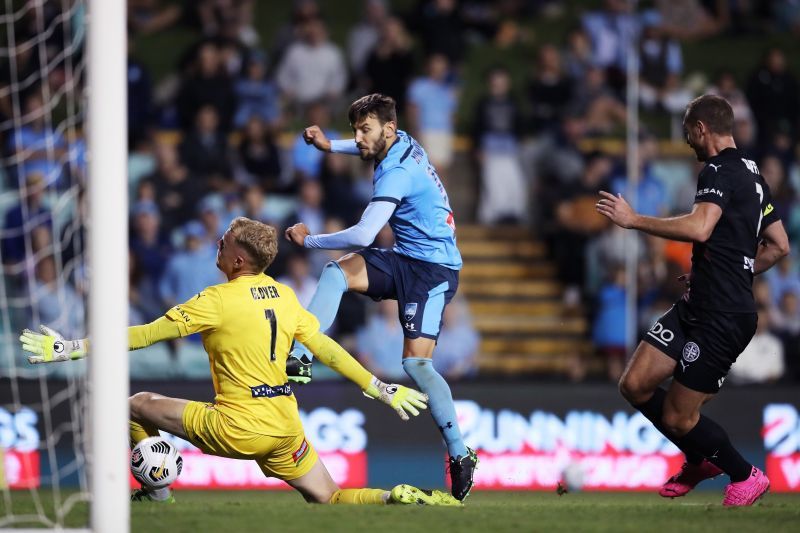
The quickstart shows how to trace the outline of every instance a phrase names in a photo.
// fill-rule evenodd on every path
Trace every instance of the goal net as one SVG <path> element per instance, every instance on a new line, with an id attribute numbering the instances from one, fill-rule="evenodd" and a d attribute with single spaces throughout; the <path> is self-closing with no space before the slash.
<path id="1" fill-rule="evenodd" d="M 89 248 L 89 208 L 91 195 L 88 132 L 87 76 L 89 19 L 86 0 L 0 0 L 0 261 L 3 275 L 0 285 L 0 505 L 0 529 L 25 527 L 86 528 L 95 520 L 88 501 L 93 500 L 92 463 L 97 460 L 87 450 L 98 449 L 87 428 L 92 420 L 89 390 L 96 391 L 86 360 L 30 366 L 17 340 L 23 328 L 37 329 L 44 323 L 69 338 L 83 338 L 93 329 L 88 318 L 92 291 L 101 289 L 90 278 Z M 123 352 L 118 361 L 128 366 Z M 126 241 L 126 233 L 117 237 Z"/>

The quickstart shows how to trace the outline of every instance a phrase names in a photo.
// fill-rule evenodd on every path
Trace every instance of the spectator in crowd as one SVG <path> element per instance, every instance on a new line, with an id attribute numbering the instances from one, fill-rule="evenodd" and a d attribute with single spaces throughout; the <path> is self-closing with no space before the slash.
<path id="1" fill-rule="evenodd" d="M 386 0 L 363 0 L 363 19 L 349 30 L 347 41 L 347 53 L 351 72 L 357 76 L 363 73 L 369 57 L 373 50 L 379 43 L 382 28 L 389 16 Z"/>
<path id="2" fill-rule="evenodd" d="M 206 180 L 215 190 L 223 190 L 230 187 L 231 165 L 227 137 L 220 129 L 220 118 L 215 108 L 210 105 L 204 105 L 199 108 L 195 117 L 193 129 L 184 137 L 179 147 L 180 159 L 192 174 Z"/>
<path id="3" fill-rule="evenodd" d="M 85 326 L 84 322 L 85 314 L 84 302 L 70 282 L 59 275 L 54 257 L 49 254 L 39 260 L 35 268 L 35 277 L 30 288 L 31 308 L 32 317 L 29 324 L 33 327 L 39 324 L 46 324 L 69 338 L 76 338 L 85 334 Z"/>
<path id="4" fill-rule="evenodd" d="M 243 197 L 243 216 L 269 224 L 279 226 L 282 219 L 279 215 L 279 210 L 271 205 L 270 199 L 271 195 L 267 196 L 261 186 L 257 184 L 252 184 L 244 188 Z"/>
<path id="5" fill-rule="evenodd" d="M 406 94 L 409 81 L 413 73 L 414 63 L 410 38 L 401 20 L 393 16 L 383 21 L 379 40 L 367 59 L 363 74 L 366 80 L 363 84 L 366 88 L 365 94 L 380 93 L 395 98 L 397 115 L 401 118 L 406 109 Z"/>
<path id="6" fill-rule="evenodd" d="M 48 186 L 53 185 L 59 188 L 67 188 L 67 180 L 62 178 L 62 166 L 68 151 L 67 143 L 61 134 L 53 128 L 52 110 L 53 102 L 45 102 L 40 90 L 34 90 L 26 97 L 24 103 L 24 113 L 21 119 L 21 123 L 8 138 L 8 152 L 12 155 L 8 169 L 16 173 L 15 187 L 30 174 L 39 174 Z"/>
<path id="7" fill-rule="evenodd" d="M 785 31 L 789 31 L 795 36 L 800 36 L 800 4 L 795 0 L 776 0 L 770 3 L 772 11 L 774 24 L 780 29 Z"/>
<path id="8" fill-rule="evenodd" d="M 156 204 L 149 200 L 137 202 L 132 208 L 131 235 L 129 241 L 130 254 L 135 263 L 135 268 L 131 274 L 138 296 L 140 310 L 148 321 L 152 320 L 163 314 L 163 307 L 158 294 L 157 286 L 172 250 L 168 237 L 160 226 L 160 217 Z"/>
<path id="9" fill-rule="evenodd" d="M 252 118 L 258 118 L 272 129 L 278 126 L 280 122 L 279 96 L 277 86 L 267 78 L 266 57 L 262 52 L 252 51 L 245 64 L 244 76 L 236 81 L 234 85 L 237 102 L 236 113 L 234 123 L 237 128 L 245 128 Z"/>
<path id="10" fill-rule="evenodd" d="M 567 44 L 563 60 L 564 70 L 571 81 L 573 86 L 577 86 L 582 83 L 585 78 L 587 70 L 593 65 L 592 46 L 589 37 L 586 32 L 582 27 L 577 27 L 569 31 L 567 37 Z"/>
<path id="11" fill-rule="evenodd" d="M 785 53 L 779 48 L 773 47 L 767 50 L 760 65 L 751 76 L 747 85 L 746 94 L 755 117 L 760 148 L 765 149 L 772 140 L 774 135 L 779 132 L 786 132 L 793 139 L 797 140 L 797 129 L 800 118 L 800 87 L 795 76 L 787 69 Z"/>
<path id="12" fill-rule="evenodd" d="M 784 350 L 784 360 L 786 364 L 787 376 L 790 380 L 798 380 L 800 376 L 800 295 L 792 291 L 785 291 L 781 297 L 778 306 L 770 316 L 772 329 L 782 342 Z"/>
<path id="13" fill-rule="evenodd" d="M 623 93 L 626 75 L 626 56 L 628 48 L 635 43 L 640 31 L 640 25 L 636 14 L 631 12 L 631 4 L 626 0 L 604 0 L 603 9 L 590 11 L 582 15 L 582 25 L 592 43 L 592 61 L 593 65 L 603 71 L 611 88 L 617 93 Z"/>
<path id="14" fill-rule="evenodd" d="M 439 54 L 443 54 L 451 65 L 459 65 L 465 53 L 465 29 L 457 0 L 420 0 L 415 14 L 408 26 L 415 28 L 421 39 L 423 51 L 426 57 Z"/>
<path id="15" fill-rule="evenodd" d="M 281 165 L 279 149 L 275 142 L 272 131 L 260 116 L 251 116 L 247 122 L 243 131 L 243 137 L 238 147 L 238 173 L 241 177 L 238 181 L 250 184 L 257 184 L 269 191 L 280 191 L 284 186 L 281 182 Z"/>
<path id="16" fill-rule="evenodd" d="M 592 329 L 592 340 L 599 354 L 606 363 L 606 371 L 608 379 L 613 383 L 618 382 L 624 368 L 626 353 L 626 323 L 627 305 L 625 270 L 621 264 L 617 263 L 609 268 L 609 277 L 599 290 L 596 299 L 596 312 Z"/>
<path id="17" fill-rule="evenodd" d="M 322 208 L 324 197 L 322 186 L 319 181 L 307 180 L 300 183 L 299 200 L 296 210 L 287 219 L 282 227 L 288 227 L 301 221 L 308 227 L 309 231 L 312 235 L 324 232 L 326 220 L 325 212 Z"/>
<path id="18" fill-rule="evenodd" d="M 528 200 L 528 189 L 520 160 L 519 143 L 522 132 L 523 117 L 519 106 L 511 94 L 511 78 L 507 68 L 495 67 L 488 74 L 486 95 L 480 101 L 476 109 L 473 138 L 480 170 L 481 184 L 480 201 L 478 205 L 478 218 L 484 224 L 494 224 L 500 222 L 520 222 L 525 219 Z"/>
<path id="19" fill-rule="evenodd" d="M 128 0 L 127 5 L 127 23 L 129 28 L 134 34 L 147 35 L 160 32 L 166 30 L 176 24 L 181 18 L 183 11 L 182 6 L 170 3 L 165 3 L 158 0 Z"/>
<path id="20" fill-rule="evenodd" d="M 730 104 L 733 110 L 735 121 L 746 120 L 753 123 L 753 114 L 749 103 L 743 91 L 739 86 L 736 78 L 731 70 L 723 69 L 717 75 L 713 85 L 706 90 L 706 93 L 719 95 L 726 99 Z M 739 143 L 737 139 L 737 147 Z"/>
<path id="21" fill-rule="evenodd" d="M 643 15 L 642 34 L 639 43 L 639 58 L 640 100 L 645 109 L 652 110 L 663 110 L 675 115 L 682 113 L 693 95 L 682 86 L 681 76 L 683 72 L 683 57 L 680 43 L 665 33 L 660 26 L 660 17 L 657 12 L 649 11 Z"/>
<path id="22" fill-rule="evenodd" d="M 20 191 L 21 200 L 5 213 L 0 249 L 4 265 L 15 265 L 25 259 L 26 255 L 37 250 L 26 248 L 26 238 L 30 238 L 39 229 L 51 234 L 53 226 L 51 210 L 44 205 L 44 198 L 46 189 L 45 178 L 40 172 L 28 174 Z"/>
<path id="23" fill-rule="evenodd" d="M 435 351 L 434 366 L 438 372 L 449 380 L 459 380 L 474 377 L 478 370 L 477 358 L 480 341 L 480 335 L 473 326 L 466 301 L 461 298 L 455 298 L 445 309 L 442 319 L 442 326 Z"/>
<path id="24" fill-rule="evenodd" d="M 144 180 L 152 183 L 154 199 L 157 203 L 164 228 L 175 228 L 187 222 L 194 216 L 198 202 L 207 193 L 208 188 L 204 181 L 191 175 L 189 169 L 181 163 L 175 146 L 167 142 L 158 142 L 155 149 L 156 157 L 156 171 Z"/>
<path id="25" fill-rule="evenodd" d="M 576 87 L 570 105 L 573 113 L 583 117 L 587 134 L 606 135 L 625 127 L 627 118 L 627 114 L 625 106 L 616 96 L 606 81 L 606 72 L 601 68 L 594 66 L 587 70 L 584 83 Z"/>
<path id="26" fill-rule="evenodd" d="M 772 199 L 771 204 L 782 221 L 789 221 L 790 217 L 790 213 L 797 200 L 797 196 L 790 183 L 787 178 L 786 169 L 779 157 L 771 153 L 767 153 L 759 162 L 758 167 L 761 173 L 769 187 Z"/>
<path id="27" fill-rule="evenodd" d="M 545 44 L 538 50 L 535 75 L 528 88 L 528 99 L 531 112 L 530 117 L 532 130 L 536 133 L 557 131 L 572 96 L 573 83 L 563 70 L 561 57 L 558 48 L 551 44 Z"/>
<path id="28" fill-rule="evenodd" d="M 277 67 L 282 61 L 289 47 L 302 39 L 303 30 L 305 23 L 313 19 L 320 18 L 322 14 L 317 0 L 295 0 L 293 3 L 290 19 L 279 27 L 275 32 L 275 36 L 272 48 L 273 62 L 273 66 Z"/>
<path id="29" fill-rule="evenodd" d="M 204 244 L 215 252 L 217 247 L 217 242 L 223 235 L 228 226 L 229 222 L 236 217 L 226 213 L 226 204 L 223 196 L 217 193 L 212 193 L 203 198 L 198 205 L 198 219 L 204 227 L 206 235 Z M 228 219 L 227 223 L 223 222 Z"/>
<path id="30" fill-rule="evenodd" d="M 577 181 L 584 170 L 585 157 L 579 146 L 586 134 L 586 123 L 580 115 L 574 111 L 568 113 L 564 118 L 556 135 L 546 137 L 537 151 L 533 163 L 534 175 L 541 176 L 542 184 L 546 187 L 557 188 L 564 184 Z"/>
<path id="31" fill-rule="evenodd" d="M 639 141 L 637 155 L 639 170 L 636 176 L 631 181 L 630 188 L 628 176 L 618 175 L 611 179 L 611 193 L 629 195 L 632 187 L 636 194 L 635 201 L 637 212 L 646 216 L 661 217 L 666 216 L 669 211 L 669 201 L 667 191 L 664 185 L 653 173 L 652 163 L 658 154 L 658 146 L 657 139 L 651 135 L 643 134 Z"/>
<path id="32" fill-rule="evenodd" d="M 340 99 L 347 84 L 347 69 L 341 49 L 329 40 L 326 26 L 319 17 L 304 22 L 302 29 L 302 39 L 289 46 L 277 70 L 277 83 L 286 100 L 294 106 L 295 111 L 302 111 L 305 107 L 314 102 L 334 103 Z"/>
<path id="33" fill-rule="evenodd" d="M 795 263 L 794 257 L 790 255 L 786 257 L 777 264 L 776 267 L 771 269 L 764 274 L 764 279 L 766 279 L 769 285 L 769 292 L 771 296 L 770 305 L 776 306 L 786 292 L 792 292 L 800 297 L 800 274 Z"/>
<path id="34" fill-rule="evenodd" d="M 398 319 L 398 305 L 396 300 L 383 300 L 377 303 L 377 312 L 371 315 L 366 325 L 359 329 L 356 335 L 356 349 L 359 360 L 377 376 L 384 380 L 394 381 L 407 379 L 402 366 L 402 361 L 398 354 L 402 352 L 403 338 L 403 330 Z"/>
<path id="35" fill-rule="evenodd" d="M 296 180 L 318 180 L 321 170 L 325 153 L 306 143 L 301 133 L 296 138 L 293 145 L 291 154 Z M 324 102 L 318 101 L 309 104 L 306 110 L 306 124 L 319 126 L 328 139 L 339 139 L 339 134 L 329 128 L 331 118 L 329 108 Z"/>
<path id="36" fill-rule="evenodd" d="M 226 69 L 220 49 L 214 42 L 208 41 L 201 45 L 181 84 L 176 100 L 177 104 L 180 124 L 184 131 L 190 131 L 194 125 L 199 110 L 204 106 L 208 105 L 216 110 L 220 129 L 226 133 L 230 131 L 236 109 L 236 95 L 234 91 L 233 82 Z"/>
<path id="37" fill-rule="evenodd" d="M 304 308 L 307 308 L 315 292 L 318 280 L 310 275 L 310 266 L 305 249 L 298 249 L 289 254 L 286 260 L 286 274 L 277 278 L 277 281 L 290 287 L 296 294 L 299 301 Z"/>
<path id="38" fill-rule="evenodd" d="M 770 325 L 769 314 L 763 306 L 758 312 L 758 320 L 756 332 L 749 344 L 739 356 L 731 367 L 728 376 L 731 383 L 739 385 L 750 384 L 760 384 L 773 383 L 782 377 L 785 370 L 783 345 L 778 337 L 769 331 Z"/>
<path id="39" fill-rule="evenodd" d="M 146 66 L 134 56 L 135 44 L 129 33 L 128 44 L 127 73 L 127 91 L 128 141 L 130 149 L 136 146 L 147 136 L 147 131 L 151 125 L 153 116 L 151 79 Z M 145 3 L 154 0 L 139 0 Z"/>
<path id="40" fill-rule="evenodd" d="M 458 90 L 449 80 L 449 64 L 446 56 L 438 52 L 428 57 L 427 66 L 427 75 L 414 80 L 408 90 L 408 116 L 409 128 L 424 147 L 430 160 L 440 175 L 446 176 L 453 159 L 454 120 L 458 102 Z"/>
<path id="41" fill-rule="evenodd" d="M 343 154 L 329 153 L 324 156 L 320 180 L 323 187 L 324 199 L 323 208 L 326 214 L 343 220 L 348 227 L 357 223 L 367 204 L 360 200 L 354 189 L 354 177 L 352 171 L 353 158 Z"/>
<path id="42" fill-rule="evenodd" d="M 556 225 L 550 239 L 550 244 L 558 267 L 559 277 L 566 287 L 564 294 L 564 301 L 568 308 L 573 309 L 580 304 L 583 297 L 583 287 L 585 282 L 586 246 L 591 236 L 596 235 L 607 227 L 606 221 L 599 218 L 595 208 L 597 191 L 606 189 L 611 167 L 611 160 L 602 153 L 592 153 L 587 158 L 585 169 L 579 182 L 565 184 L 560 188 L 558 201 L 555 206 L 554 215 Z"/>
<path id="43" fill-rule="evenodd" d="M 258 42 L 258 36 L 253 26 L 253 18 L 254 0 L 198 0 L 190 3 L 192 11 L 193 20 L 205 36 L 215 36 L 223 33 L 226 27 L 231 27 L 236 31 L 232 31 L 233 36 L 252 46 Z"/>
<path id="44" fill-rule="evenodd" d="M 613 225 L 589 240 L 585 251 L 586 263 L 585 289 L 587 294 L 596 298 L 602 284 L 614 279 L 612 268 L 617 265 L 624 265 L 630 253 L 629 244 L 631 236 L 617 226 Z M 637 252 L 636 258 L 638 262 L 645 261 L 648 255 L 647 242 L 643 236 L 636 236 L 635 241 Z M 689 271 L 684 269 L 681 273 Z M 663 308 L 659 311 L 663 314 Z"/>
<path id="45" fill-rule="evenodd" d="M 208 246 L 208 234 L 200 221 L 192 220 L 183 227 L 184 249 L 171 255 L 166 264 L 164 272 L 159 282 L 159 293 L 164 307 L 171 307 L 179 303 L 187 301 L 206 287 L 221 283 L 225 280 L 215 265 L 216 250 Z"/>
<path id="46" fill-rule="evenodd" d="M 709 1 L 697 0 L 656 0 L 655 4 L 661 19 L 662 30 L 668 35 L 682 41 L 687 41 L 704 39 L 718 34 L 728 26 L 729 20 L 728 2 L 724 0 L 713 0 Z"/>

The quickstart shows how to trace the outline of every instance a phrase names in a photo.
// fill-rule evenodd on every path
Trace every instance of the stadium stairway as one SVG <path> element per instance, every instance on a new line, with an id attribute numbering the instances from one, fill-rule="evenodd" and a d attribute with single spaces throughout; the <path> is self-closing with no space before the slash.
<path id="1" fill-rule="evenodd" d="M 568 312 L 562 302 L 562 288 L 556 277 L 556 267 L 547 257 L 545 245 L 523 227 L 508 226 L 492 228 L 475 225 L 459 225 L 457 231 L 458 245 L 464 260 L 464 266 L 460 280 L 459 292 L 466 296 L 475 325 L 483 338 L 478 359 L 481 375 L 515 376 L 537 374 L 566 374 L 576 355 L 581 355 L 587 360 L 592 348 L 587 338 L 587 322 L 583 312 Z"/>

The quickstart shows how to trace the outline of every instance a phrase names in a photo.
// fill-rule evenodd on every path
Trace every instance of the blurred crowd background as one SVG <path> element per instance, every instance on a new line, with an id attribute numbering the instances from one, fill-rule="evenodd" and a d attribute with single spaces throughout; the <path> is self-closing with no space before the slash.
<path id="1" fill-rule="evenodd" d="M 400 127 L 419 139 L 449 190 L 466 264 L 459 295 L 447 310 L 434 364 L 449 379 L 617 380 L 624 364 L 626 300 L 624 231 L 609 225 L 593 211 L 598 189 L 625 193 L 645 215 L 664 216 L 690 211 L 699 168 L 683 139 L 682 109 L 694 96 L 711 92 L 727 97 L 735 110 L 735 142 L 759 165 L 794 247 L 794 254 L 755 282 L 760 328 L 732 372 L 731 383 L 765 383 L 800 380 L 800 282 L 797 251 L 800 240 L 800 86 L 800 4 L 796 1 L 690 0 L 625 1 L 496 0 L 196 1 L 128 0 L 128 185 L 130 197 L 130 322 L 148 323 L 206 286 L 224 281 L 214 265 L 217 240 L 233 217 L 244 215 L 283 228 L 302 220 L 313 233 L 337 231 L 357 222 L 372 193 L 372 164 L 350 156 L 319 153 L 299 137 L 304 125 L 319 124 L 330 138 L 348 138 L 347 107 L 354 98 L 379 91 L 397 100 Z M 72 337 L 85 335 L 85 226 L 103 223 L 72 216 L 85 212 L 86 162 L 81 95 L 85 12 L 80 2 L 43 0 L 34 7 L 15 1 L 21 15 L 0 29 L 17 44 L 0 55 L 0 212 L 6 310 L 1 317 L 7 333 L 44 322 Z M 396 303 L 346 294 L 332 334 L 381 378 L 404 379 L 400 360 L 402 335 Z M 686 289 L 678 277 L 690 269 L 691 245 L 639 236 L 636 320 L 643 333 Z M 207 363 L 198 338 L 132 355 L 131 373 L 138 378 L 208 378 Z M 284 241 L 269 274 L 294 288 L 304 305 L 311 299 L 322 267 L 343 252 L 303 251 Z M 626 168 L 626 49 L 638 50 L 640 131 L 636 182 L 630 182 Z M 385 228 L 374 246 L 391 247 L 393 234 Z"/>

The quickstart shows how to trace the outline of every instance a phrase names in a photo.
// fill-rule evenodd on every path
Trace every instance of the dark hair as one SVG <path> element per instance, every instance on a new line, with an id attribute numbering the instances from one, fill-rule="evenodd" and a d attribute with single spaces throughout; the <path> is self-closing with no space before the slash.
<path id="1" fill-rule="evenodd" d="M 706 94 L 696 98 L 688 104 L 685 119 L 686 124 L 696 121 L 702 121 L 709 129 L 713 133 L 724 135 L 731 135 L 733 131 L 734 117 L 732 108 L 725 98 L 717 95 Z"/>
<path id="2" fill-rule="evenodd" d="M 362 97 L 353 102 L 350 107 L 348 113 L 348 118 L 351 125 L 355 125 L 359 121 L 370 116 L 374 116 L 382 125 L 391 121 L 397 123 L 396 105 L 395 101 L 392 97 L 377 93 L 373 93 Z"/>

